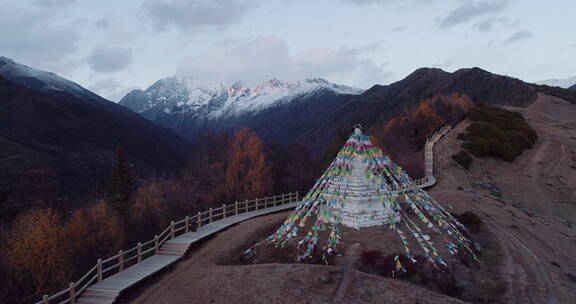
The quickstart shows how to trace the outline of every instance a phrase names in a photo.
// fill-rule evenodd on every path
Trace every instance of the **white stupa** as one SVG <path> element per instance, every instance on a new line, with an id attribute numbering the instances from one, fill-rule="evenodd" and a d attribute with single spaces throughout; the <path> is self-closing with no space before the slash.
<path id="1" fill-rule="evenodd" d="M 344 179 L 338 180 L 333 180 L 328 187 L 332 190 L 337 191 L 345 196 L 341 212 L 341 223 L 345 226 L 356 228 L 378 226 L 393 222 L 399 221 L 400 217 L 392 210 L 391 205 L 382 204 L 380 197 L 387 192 L 390 195 L 394 195 L 389 187 L 369 180 L 366 175 L 368 168 L 368 164 L 361 155 L 360 147 L 356 147 L 357 153 L 349 162 L 351 169 L 351 175 Z M 361 126 L 357 124 L 354 128 L 354 134 L 362 136 Z"/>
<path id="2" fill-rule="evenodd" d="M 314 253 L 320 251 L 323 259 L 337 251 L 341 243 L 340 231 L 343 226 L 361 229 L 368 227 L 385 226 L 392 231 L 396 231 L 405 250 L 404 257 L 412 261 L 413 257 L 409 245 L 415 244 L 422 249 L 425 258 L 434 263 L 445 264 L 427 233 L 431 232 L 442 235 L 442 240 L 452 255 L 460 248 L 464 248 L 475 257 L 470 245 L 470 240 L 462 233 L 466 228 L 424 191 L 418 187 L 402 168 L 395 164 L 377 147 L 372 144 L 368 136 L 362 134 L 361 126 L 356 125 L 352 134 L 329 166 L 296 208 L 274 234 L 266 238 L 267 242 L 280 248 L 293 241 L 297 246 L 297 261 L 311 257 Z M 396 261 L 396 270 L 404 270 L 397 256 Z M 252 248 L 246 251 L 252 252 Z"/>

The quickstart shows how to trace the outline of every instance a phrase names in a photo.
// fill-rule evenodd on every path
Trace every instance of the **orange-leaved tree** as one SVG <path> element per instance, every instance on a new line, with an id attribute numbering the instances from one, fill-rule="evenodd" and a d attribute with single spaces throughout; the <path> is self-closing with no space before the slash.
<path id="1" fill-rule="evenodd" d="M 235 132 L 230 142 L 227 153 L 227 157 L 225 178 L 226 200 L 260 197 L 265 195 L 271 193 L 273 184 L 272 181 L 272 172 L 271 168 L 267 162 L 264 152 L 262 140 L 252 130 L 243 127 Z"/>
<path id="2" fill-rule="evenodd" d="M 23 295 L 37 296 L 41 291 L 52 290 L 56 287 L 64 286 L 71 273 L 69 261 L 70 255 L 70 249 L 64 228 L 60 216 L 52 209 L 43 209 L 35 208 L 17 218 L 7 236 L 6 244 L 7 248 L 7 260 L 13 280 L 12 284 L 16 286 L 33 288 Z"/>

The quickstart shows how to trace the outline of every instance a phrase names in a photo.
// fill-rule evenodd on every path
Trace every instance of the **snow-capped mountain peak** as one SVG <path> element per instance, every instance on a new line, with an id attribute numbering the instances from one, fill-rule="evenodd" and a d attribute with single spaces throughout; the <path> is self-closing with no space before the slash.
<path id="1" fill-rule="evenodd" d="M 202 112 L 205 116 L 213 119 L 222 116 L 236 116 L 265 109 L 272 106 L 280 105 L 322 90 L 329 90 L 337 94 L 350 94 L 355 95 L 360 94 L 363 90 L 342 85 L 332 83 L 322 78 L 316 78 L 306 79 L 302 81 L 286 82 L 273 78 L 260 85 L 250 88 L 245 87 L 243 81 L 238 81 L 231 86 L 227 88 L 221 83 L 204 82 L 192 77 L 174 76 L 161 79 L 144 91 L 138 90 L 133 91 L 121 100 L 119 103 L 139 113 L 147 112 L 180 113 L 188 115 L 198 115 Z"/>
<path id="2" fill-rule="evenodd" d="M 313 78 L 297 81 L 284 81 L 274 78 L 255 86 L 247 86 L 240 80 L 228 87 L 220 83 L 203 82 L 195 78 L 178 76 L 160 79 L 145 90 L 134 90 L 121 99 L 120 104 L 167 128 L 171 128 L 188 140 L 192 140 L 206 130 L 211 129 L 224 130 L 244 125 L 249 121 L 269 120 L 273 121 L 287 119 L 296 115 L 306 121 L 313 120 L 317 112 L 330 107 L 338 107 L 363 91 L 356 88 L 335 84 L 321 78 Z M 275 113 L 276 117 L 268 116 L 268 113 Z M 302 113 L 297 111 L 306 111 Z"/>
<path id="3" fill-rule="evenodd" d="M 542 84 L 551 86 L 555 86 L 564 88 L 568 88 L 572 86 L 576 85 L 576 76 L 575 76 L 563 79 L 549 79 L 541 81 L 535 82 L 538 84 Z"/>

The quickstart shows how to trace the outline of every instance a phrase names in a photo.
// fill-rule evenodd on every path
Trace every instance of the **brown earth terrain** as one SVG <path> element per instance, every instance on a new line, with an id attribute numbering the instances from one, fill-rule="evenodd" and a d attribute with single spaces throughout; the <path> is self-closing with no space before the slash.
<path id="1" fill-rule="evenodd" d="M 398 250 L 393 246 L 387 246 L 388 241 L 397 242 L 388 232 L 375 229 L 365 232 L 352 230 L 343 232 L 347 246 L 344 257 L 339 265 L 325 266 L 321 265 L 272 263 L 243 265 L 238 261 L 241 251 L 275 230 L 289 213 L 285 212 L 249 220 L 216 235 L 188 253 L 187 258 L 167 272 L 124 296 L 123 302 L 136 303 L 421 303 L 576 303 L 576 226 L 576 139 L 576 107 L 563 99 L 540 94 L 538 100 L 526 108 L 506 107 L 521 112 L 539 135 L 536 145 L 511 163 L 492 159 L 475 159 L 469 170 L 464 170 L 450 158 L 460 149 L 460 141 L 455 138 L 467 126 L 466 122 L 459 124 L 435 146 L 435 175 L 439 182 L 429 193 L 448 210 L 455 213 L 474 211 L 483 221 L 482 232 L 472 235 L 483 249 L 479 268 L 469 268 L 456 264 L 452 269 L 458 284 L 465 291 L 460 299 L 438 293 L 429 288 L 405 281 L 360 272 L 355 265 L 359 250 L 391 248 L 388 253 Z"/>

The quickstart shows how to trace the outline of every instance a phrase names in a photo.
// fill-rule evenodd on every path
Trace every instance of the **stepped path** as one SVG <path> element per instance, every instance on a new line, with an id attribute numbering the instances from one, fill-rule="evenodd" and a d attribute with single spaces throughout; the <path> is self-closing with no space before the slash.
<path id="1" fill-rule="evenodd" d="M 177 222 L 172 222 L 168 228 L 151 240 L 125 251 L 120 251 L 117 255 L 100 261 L 76 283 L 71 283 L 68 288 L 52 296 L 45 295 L 42 300 L 36 304 L 58 303 L 101 304 L 112 304 L 121 293 L 141 281 L 164 269 L 182 258 L 191 245 L 198 242 L 211 235 L 238 223 L 255 217 L 282 211 L 296 207 L 298 203 L 298 192 L 235 203 L 216 208 L 211 208 L 205 212 L 200 212 L 196 215 Z M 449 131 L 450 127 L 446 126 L 429 138 L 425 146 L 425 168 L 426 176 L 421 179 L 414 180 L 414 186 L 422 188 L 429 187 L 437 183 L 433 175 L 433 146 L 439 139 Z M 402 189 L 389 189 L 395 191 L 402 191 Z"/>

